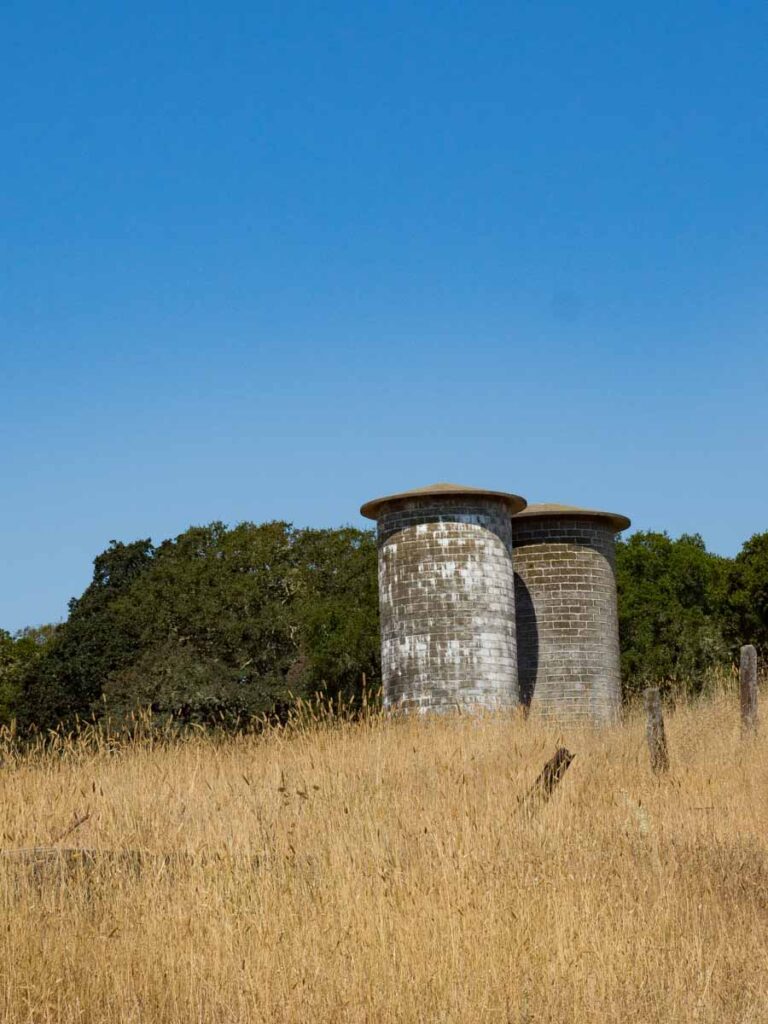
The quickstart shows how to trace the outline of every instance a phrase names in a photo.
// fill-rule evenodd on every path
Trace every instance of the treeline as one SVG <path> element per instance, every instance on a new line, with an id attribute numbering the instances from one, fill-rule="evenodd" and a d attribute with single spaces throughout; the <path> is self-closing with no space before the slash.
<path id="1" fill-rule="evenodd" d="M 376 548 L 373 533 L 356 529 L 298 530 L 283 521 L 227 527 L 220 523 L 194 528 L 157 546 L 145 539 L 126 544 L 115 541 L 95 559 L 92 583 L 70 605 L 66 623 L 25 630 L 14 636 L 0 630 L 0 721 L 43 728 L 89 716 L 123 718 L 140 706 L 187 723 L 237 723 L 257 714 L 278 714 L 295 698 L 321 693 L 351 698 L 380 685 Z M 664 533 L 640 532 L 617 544 L 617 566 L 623 683 L 628 695 L 651 681 L 700 689 L 712 667 L 731 664 L 741 643 L 751 642 L 768 651 L 768 532 L 751 537 L 734 560 L 709 553 L 699 535 L 672 539 Z"/>
<path id="2" fill-rule="evenodd" d="M 638 532 L 617 544 L 617 574 L 623 686 L 629 694 L 650 683 L 683 685 L 696 692 L 714 667 L 731 665 L 737 658 L 740 645 L 751 642 L 768 654 L 768 532 L 752 536 L 733 560 L 708 552 L 700 535 L 685 535 L 673 540 L 666 533 Z"/>
<path id="3" fill-rule="evenodd" d="M 188 723 L 230 723 L 278 710 L 293 699 L 322 690 L 331 695 L 352 695 L 360 689 L 363 673 L 374 687 L 379 677 L 377 588 L 375 539 L 371 533 L 350 528 L 331 530 L 297 530 L 282 521 L 258 525 L 244 523 L 230 529 L 219 523 L 194 528 L 155 547 L 148 539 L 126 544 L 115 541 L 95 559 L 92 581 L 80 598 L 70 601 L 68 620 L 44 637 L 29 633 L 0 641 L 0 673 L 4 718 L 14 715 L 22 726 L 48 727 L 78 717 L 107 715 L 119 719 L 141 706 Z"/>

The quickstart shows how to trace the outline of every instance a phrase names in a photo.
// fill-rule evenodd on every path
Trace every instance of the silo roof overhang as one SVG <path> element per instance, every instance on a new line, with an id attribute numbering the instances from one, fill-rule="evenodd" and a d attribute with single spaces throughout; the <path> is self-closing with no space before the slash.
<path id="1" fill-rule="evenodd" d="M 515 494 L 465 486 L 447 482 L 439 482 L 425 487 L 373 499 L 363 504 L 360 510 L 361 515 L 374 520 L 378 519 L 381 509 L 388 504 L 412 499 L 435 498 L 457 498 L 466 497 L 472 499 L 497 499 L 506 504 L 512 516 L 522 511 L 527 506 L 525 499 Z"/>
<path id="2" fill-rule="evenodd" d="M 631 520 L 622 514 L 555 503 L 537 503 L 526 506 L 525 510 L 513 515 L 513 520 L 519 518 L 573 518 L 596 519 L 608 521 L 617 533 L 624 530 L 631 526 Z"/>

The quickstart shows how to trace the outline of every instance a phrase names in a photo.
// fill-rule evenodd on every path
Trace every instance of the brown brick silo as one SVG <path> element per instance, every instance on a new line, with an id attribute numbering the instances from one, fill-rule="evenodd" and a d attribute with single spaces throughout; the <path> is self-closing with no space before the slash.
<path id="1" fill-rule="evenodd" d="M 371 501 L 360 508 L 363 515 L 377 521 L 378 533 L 383 695 L 384 706 L 423 711 L 457 708 L 509 708 L 518 704 L 511 515 L 525 507 L 525 500 L 515 495 L 444 483 Z"/>
<path id="2" fill-rule="evenodd" d="M 521 701 L 535 713 L 599 723 L 614 721 L 620 712 L 621 692 L 615 562 L 615 534 L 631 524 L 623 515 L 552 504 L 535 504 L 513 517 L 518 667 Z"/>

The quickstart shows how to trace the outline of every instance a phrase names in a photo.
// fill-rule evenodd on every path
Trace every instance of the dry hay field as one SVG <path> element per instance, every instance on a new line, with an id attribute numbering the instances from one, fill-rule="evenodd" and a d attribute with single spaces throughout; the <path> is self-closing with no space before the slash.
<path id="1" fill-rule="evenodd" d="M 388 721 L 374 714 L 359 722 L 320 718 L 233 739 L 196 735 L 176 743 L 140 738 L 123 744 L 90 735 L 58 743 L 58 749 L 17 754 L 7 740 L 0 779 L 2 809 L 0 1019 L 15 1022 L 174 1022 L 496 1022 L 570 1024 L 768 1021 L 768 764 L 765 741 L 740 739 L 737 695 L 733 689 L 697 706 L 681 706 L 667 718 L 672 770 L 659 781 L 650 773 L 641 714 L 632 712 L 623 726 L 600 732 L 505 718 Z M 577 754 L 551 801 L 528 812 L 518 801 L 561 742 Z M 95 850 L 89 855 L 14 855 L 12 851 L 48 847 Z"/>

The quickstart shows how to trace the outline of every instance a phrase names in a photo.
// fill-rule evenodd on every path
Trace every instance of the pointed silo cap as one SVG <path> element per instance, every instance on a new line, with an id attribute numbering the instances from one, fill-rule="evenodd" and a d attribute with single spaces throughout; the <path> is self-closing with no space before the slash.
<path id="1" fill-rule="evenodd" d="M 439 482 L 428 486 L 373 499 L 363 504 L 360 510 L 361 515 L 371 519 L 378 519 L 382 508 L 391 503 L 421 498 L 438 498 L 442 497 L 459 498 L 465 496 L 472 498 L 485 498 L 503 501 L 507 506 L 511 515 L 518 513 L 527 506 L 525 499 L 515 494 L 466 486 L 447 482 Z"/>

